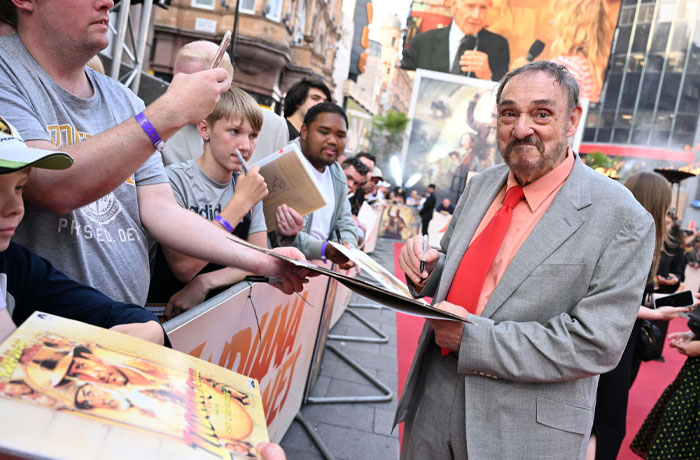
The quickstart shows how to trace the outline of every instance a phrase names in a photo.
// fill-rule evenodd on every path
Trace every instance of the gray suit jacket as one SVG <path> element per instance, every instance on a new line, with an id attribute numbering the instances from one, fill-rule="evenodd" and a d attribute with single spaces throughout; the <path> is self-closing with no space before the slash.
<path id="1" fill-rule="evenodd" d="M 467 444 L 470 459 L 564 459 L 583 458 L 593 418 L 598 375 L 614 368 L 621 357 L 639 308 L 653 253 L 655 227 L 651 217 L 624 187 L 586 167 L 576 158 L 574 169 L 548 209 L 515 256 L 494 291 L 481 316 L 468 315 L 474 325 L 465 325 L 456 370 L 464 377 Z M 468 183 L 441 244 L 443 255 L 421 294 L 434 297 L 435 303 L 445 299 L 460 261 L 480 221 L 506 180 L 509 169 L 503 163 L 476 176 Z M 395 418 L 395 424 L 406 419 L 415 398 L 421 397 L 418 379 L 426 350 L 435 345 L 433 332 L 426 322 Z"/>

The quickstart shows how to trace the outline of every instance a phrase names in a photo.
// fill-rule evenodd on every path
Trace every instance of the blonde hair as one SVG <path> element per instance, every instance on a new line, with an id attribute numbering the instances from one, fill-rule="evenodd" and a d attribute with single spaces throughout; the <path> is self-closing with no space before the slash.
<path id="1" fill-rule="evenodd" d="M 90 68 L 102 74 L 105 74 L 105 70 L 102 62 L 98 55 L 95 55 L 88 61 L 86 65 Z"/>
<path id="2" fill-rule="evenodd" d="M 253 98 L 247 93 L 239 88 L 231 86 L 226 92 L 222 93 L 213 111 L 206 119 L 207 125 L 212 126 L 217 121 L 221 119 L 231 120 L 236 119 L 247 120 L 250 124 L 254 131 L 259 132 L 262 126 L 263 120 L 263 115 L 261 109 Z"/>
<path id="3" fill-rule="evenodd" d="M 666 230 L 665 220 L 666 214 L 671 204 L 672 196 L 671 186 L 665 178 L 656 172 L 648 172 L 646 171 L 637 173 L 629 177 L 624 185 L 629 189 L 637 200 L 652 216 L 654 220 L 656 232 L 655 245 L 651 274 L 655 276 L 658 265 L 662 248 L 668 237 Z"/>
<path id="4" fill-rule="evenodd" d="M 203 64 L 203 69 L 208 69 L 218 48 L 218 45 L 208 41 L 202 40 L 197 40 L 186 44 L 178 50 L 175 60 L 175 67 L 177 67 L 177 62 L 183 60 L 198 61 Z M 233 68 L 229 54 L 225 52 L 220 62 L 219 67 L 225 69 L 230 76 L 233 77 Z"/>
<path id="5" fill-rule="evenodd" d="M 578 55 L 586 59 L 594 86 L 595 92 L 599 92 L 602 87 L 603 74 L 607 65 L 610 49 L 611 38 L 614 31 L 614 26 L 608 12 L 607 0 L 552 0 L 551 9 L 556 12 L 551 24 L 556 35 L 551 45 L 551 52 L 553 57 L 562 56 L 574 56 Z"/>

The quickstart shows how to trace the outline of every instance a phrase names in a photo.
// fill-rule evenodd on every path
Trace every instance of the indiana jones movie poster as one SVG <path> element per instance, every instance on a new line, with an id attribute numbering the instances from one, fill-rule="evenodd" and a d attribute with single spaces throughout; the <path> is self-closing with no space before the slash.
<path id="1" fill-rule="evenodd" d="M 423 193 L 429 184 L 436 184 L 437 204 L 447 197 L 455 206 L 470 172 L 478 172 L 502 162 L 496 143 L 495 82 L 419 69 L 416 74 L 409 112 L 410 122 L 404 144 L 403 162 L 405 171 L 421 172 L 420 181 L 412 187 Z"/>
<path id="2" fill-rule="evenodd" d="M 216 459 L 256 459 L 254 445 L 268 439 L 258 382 L 188 355 L 122 334 L 43 313 L 36 312 L 0 346 L 0 406 L 5 420 L 18 422 L 6 423 L 0 433 L 0 451 L 51 458 Z"/>
<path id="3" fill-rule="evenodd" d="M 420 233 L 421 220 L 416 207 L 398 204 L 387 204 L 383 210 L 379 226 L 379 237 L 402 240 L 407 240 Z"/>

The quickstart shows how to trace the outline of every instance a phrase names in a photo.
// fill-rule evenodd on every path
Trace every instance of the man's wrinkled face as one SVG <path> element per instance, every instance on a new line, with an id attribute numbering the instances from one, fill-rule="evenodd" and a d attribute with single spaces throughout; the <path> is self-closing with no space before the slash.
<path id="1" fill-rule="evenodd" d="M 476 35 L 486 24 L 487 13 L 492 4 L 492 0 L 455 0 L 452 9 L 454 20 L 457 26 L 467 35 Z"/>
<path id="2" fill-rule="evenodd" d="M 517 75 L 507 82 L 502 92 L 498 107 L 497 130 L 497 144 L 505 163 L 510 167 L 519 183 L 525 186 L 548 173 L 565 159 L 568 149 L 567 138 L 575 133 L 581 116 L 581 107 L 569 109 L 566 90 L 551 76 L 545 72 L 537 71 Z"/>

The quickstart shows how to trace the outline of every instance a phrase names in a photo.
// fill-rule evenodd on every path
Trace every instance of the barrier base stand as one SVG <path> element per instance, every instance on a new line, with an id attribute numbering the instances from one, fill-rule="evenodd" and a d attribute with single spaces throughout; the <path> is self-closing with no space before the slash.
<path id="1" fill-rule="evenodd" d="M 364 317 L 349 309 L 350 306 L 355 307 L 355 305 L 349 305 L 346 312 L 354 317 L 378 336 L 376 337 L 343 335 L 329 334 L 328 339 L 335 340 L 370 343 L 388 343 L 389 337 L 382 331 L 372 324 Z M 361 307 L 365 309 L 369 307 Z"/>
<path id="2" fill-rule="evenodd" d="M 318 449 L 320 453 L 325 460 L 335 460 L 334 456 L 331 454 L 323 440 L 319 436 L 304 415 L 300 412 L 298 412 L 295 417 L 295 420 L 300 423 L 302 427 L 309 437 L 312 442 Z"/>
<path id="3" fill-rule="evenodd" d="M 385 384 L 379 380 L 356 362 L 346 354 L 331 344 L 326 344 L 326 350 L 330 350 L 334 353 L 379 390 L 383 392 L 383 395 L 371 396 L 364 396 L 360 395 L 356 396 L 320 397 L 308 396 L 306 402 L 309 403 L 321 404 L 344 403 L 363 403 L 386 402 L 391 401 L 393 397 L 393 391 Z"/>

